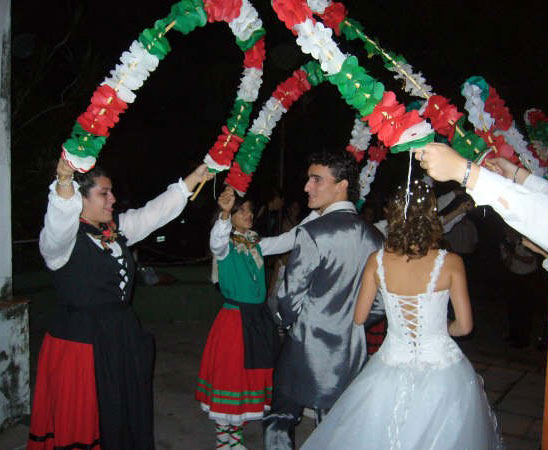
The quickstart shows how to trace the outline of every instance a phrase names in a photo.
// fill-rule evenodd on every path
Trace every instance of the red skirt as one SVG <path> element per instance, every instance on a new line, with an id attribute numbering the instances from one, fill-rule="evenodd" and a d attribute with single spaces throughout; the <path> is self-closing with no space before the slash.
<path id="1" fill-rule="evenodd" d="M 91 344 L 80 343 L 56 338 L 46 333 L 40 352 L 27 450 L 43 450 L 83 448 L 96 450 L 100 449 L 99 440 L 99 418 L 95 379 L 93 348 Z"/>
<path id="2" fill-rule="evenodd" d="M 377 352 L 382 344 L 385 338 L 387 329 L 387 323 L 385 318 L 383 320 L 369 329 L 366 334 L 367 350 L 368 356 L 370 356 Z"/>
<path id="3" fill-rule="evenodd" d="M 262 419 L 264 411 L 270 408 L 272 393 L 272 375 L 273 369 L 244 369 L 244 351 L 241 315 L 239 309 L 232 309 L 222 308 L 217 316 L 209 333 L 202 358 L 197 389 L 195 396 L 211 419 L 221 423 L 239 426 L 250 420 Z"/>

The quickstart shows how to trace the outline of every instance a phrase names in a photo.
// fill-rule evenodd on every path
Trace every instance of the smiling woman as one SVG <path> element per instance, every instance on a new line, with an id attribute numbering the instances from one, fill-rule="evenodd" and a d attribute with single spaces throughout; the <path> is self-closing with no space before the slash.
<path id="1" fill-rule="evenodd" d="M 167 191 L 150 201 L 142 208 L 115 214 L 112 210 L 116 200 L 112 192 L 112 182 L 103 170 L 96 168 L 74 178 L 73 169 L 61 157 L 57 167 L 57 179 L 50 186 L 48 207 L 40 237 L 40 251 L 53 275 L 59 303 L 44 339 L 40 353 L 28 445 L 29 449 L 92 447 L 99 445 L 105 449 L 151 449 L 154 445 L 152 430 L 152 372 L 154 353 L 152 335 L 141 329 L 129 305 L 135 271 L 135 264 L 128 246 L 139 241 L 180 214 L 186 205 L 190 192 L 198 183 L 212 178 L 204 163 L 184 179 L 169 186 Z"/>

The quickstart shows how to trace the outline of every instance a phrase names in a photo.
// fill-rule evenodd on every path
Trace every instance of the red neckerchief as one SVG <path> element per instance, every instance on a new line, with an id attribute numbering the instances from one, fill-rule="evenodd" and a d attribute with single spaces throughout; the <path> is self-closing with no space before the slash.
<path id="1" fill-rule="evenodd" d="M 93 237 L 100 240 L 102 246 L 105 251 L 111 251 L 107 243 L 115 242 L 118 237 L 117 228 L 116 224 L 113 220 L 108 223 L 100 223 L 100 228 L 98 228 L 85 219 L 80 216 L 80 222 L 84 224 L 84 230 Z"/>

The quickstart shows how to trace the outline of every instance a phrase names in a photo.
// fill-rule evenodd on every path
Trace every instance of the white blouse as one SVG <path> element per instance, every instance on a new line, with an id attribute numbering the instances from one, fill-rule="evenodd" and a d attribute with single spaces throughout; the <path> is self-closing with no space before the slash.
<path id="1" fill-rule="evenodd" d="M 52 270 L 57 270 L 67 263 L 74 247 L 79 226 L 79 220 L 82 209 L 82 196 L 79 191 L 77 182 L 73 182 L 75 193 L 70 199 L 64 199 L 56 193 L 56 180 L 49 186 L 48 205 L 44 221 L 44 226 L 40 233 L 39 248 L 48 268 Z M 126 237 L 128 246 L 133 245 L 146 237 L 155 230 L 170 222 L 182 212 L 186 205 L 191 193 L 181 178 L 177 183 L 169 185 L 166 191 L 147 203 L 144 207 L 137 209 L 131 209 L 119 215 L 119 229 Z M 121 249 L 117 242 L 107 244 L 112 250 L 112 257 L 120 256 Z M 100 247 L 100 240 L 90 237 Z"/>

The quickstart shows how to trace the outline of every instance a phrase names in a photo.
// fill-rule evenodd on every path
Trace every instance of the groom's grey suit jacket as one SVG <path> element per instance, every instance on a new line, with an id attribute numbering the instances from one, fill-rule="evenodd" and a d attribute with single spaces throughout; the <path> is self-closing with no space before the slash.
<path id="1" fill-rule="evenodd" d="M 326 209 L 322 216 L 299 227 L 294 248 L 291 254 L 285 273 L 285 279 L 278 293 L 279 306 L 283 326 L 291 326 L 277 365 L 275 377 L 282 392 L 300 405 L 316 408 L 330 408 L 347 386 L 362 368 L 367 356 L 364 327 L 353 324 L 353 314 L 365 263 L 370 254 L 382 246 L 383 238 L 379 232 L 359 218 L 351 202 L 337 202 Z M 380 313 L 377 299 L 372 314 Z"/>

